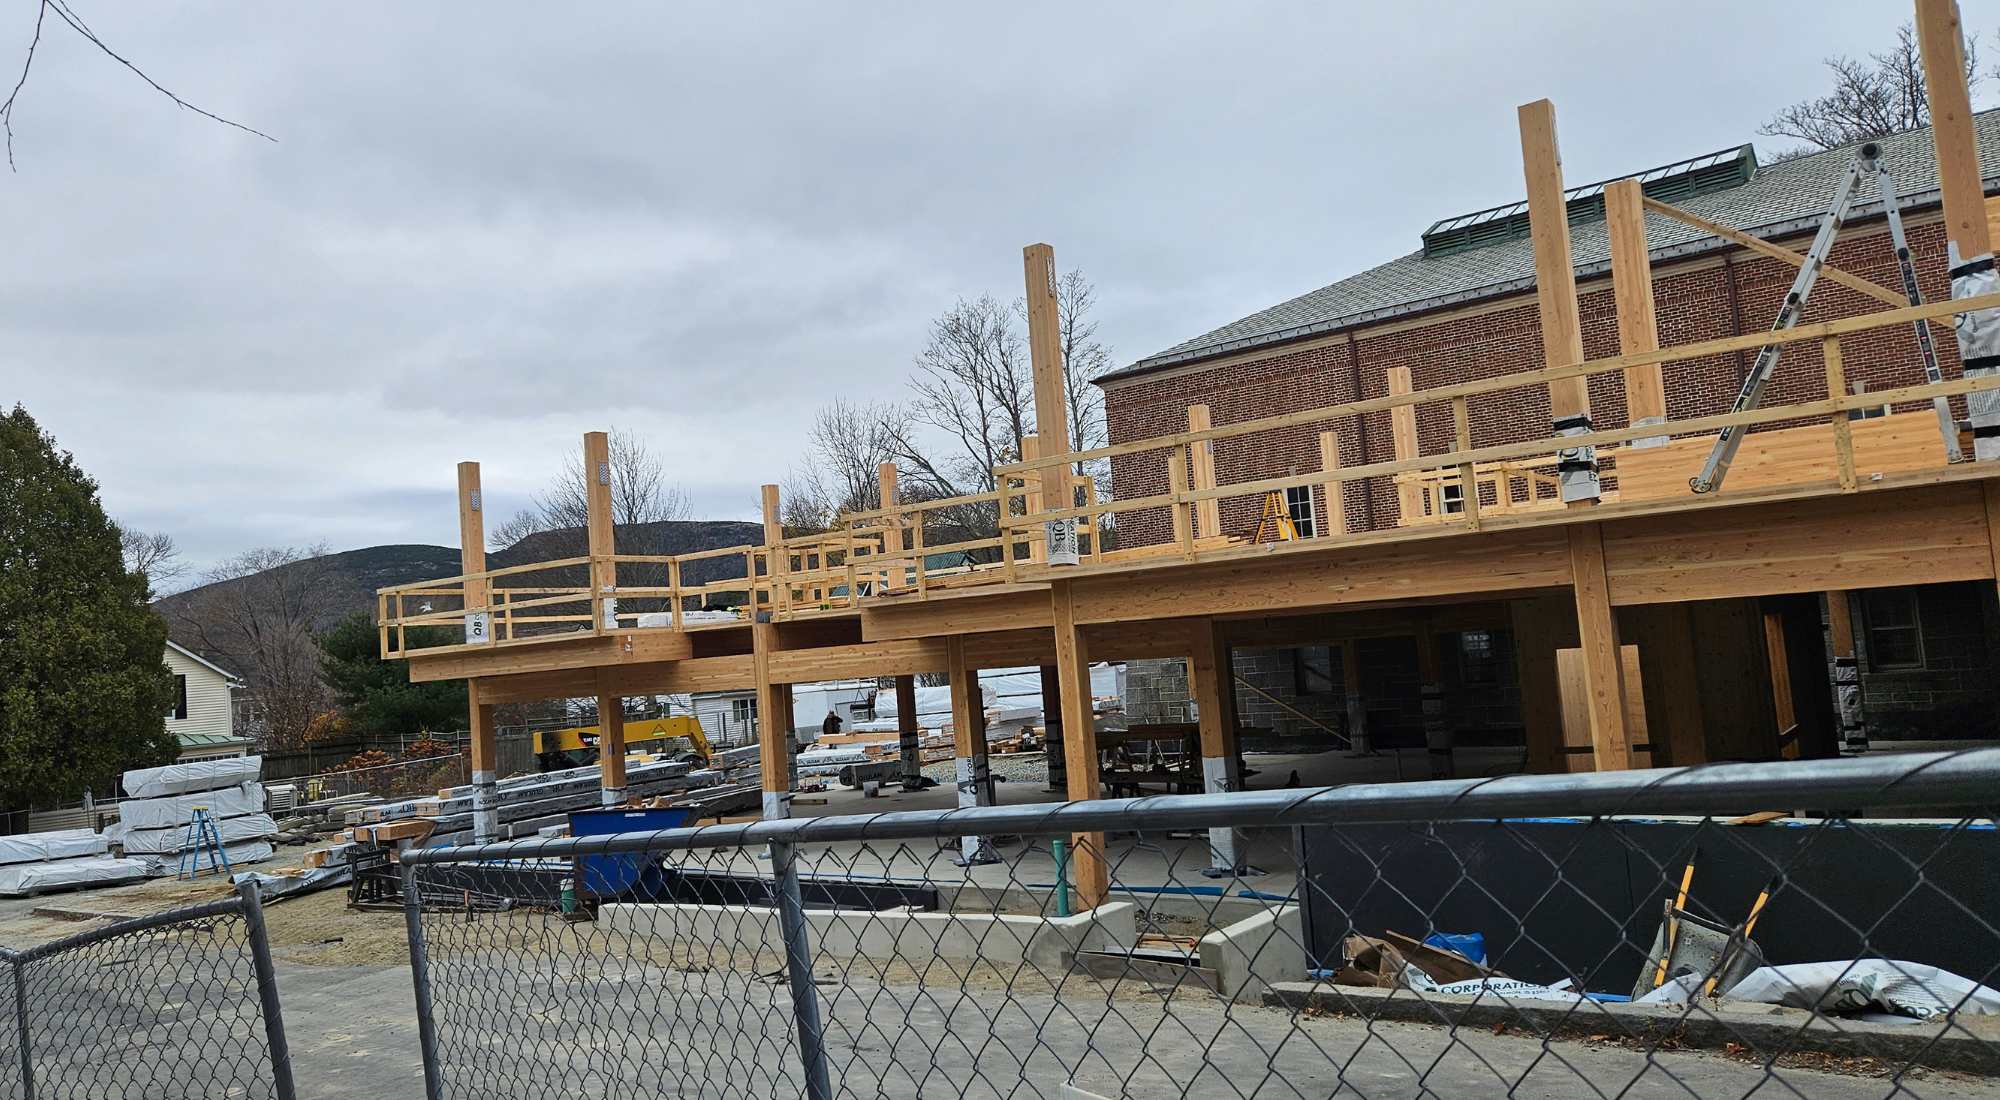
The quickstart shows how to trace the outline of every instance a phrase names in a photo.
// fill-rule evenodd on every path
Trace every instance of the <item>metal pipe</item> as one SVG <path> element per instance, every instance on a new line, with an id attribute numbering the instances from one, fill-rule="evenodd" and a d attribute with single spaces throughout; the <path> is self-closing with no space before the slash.
<path id="1" fill-rule="evenodd" d="M 1070 916 L 1068 872 L 1066 863 L 1065 838 L 1054 838 L 1052 844 L 1055 866 L 1055 873 L 1057 916 L 1062 917 Z"/>
<path id="2" fill-rule="evenodd" d="M 19 1049 L 19 1059 L 23 1100 L 34 1100 L 35 1092 L 31 1036 L 27 1003 L 25 971 L 29 961 L 19 956 L 14 956 L 10 960 L 14 981 L 14 991 Z"/>
<path id="3" fill-rule="evenodd" d="M 1258 791 L 815 818 L 414 850 L 402 856 L 410 863 L 449 863 L 531 858 L 557 858 L 716 846 L 908 839 L 965 834 L 1055 836 L 1078 832 L 1129 831 L 1162 832 L 1228 826 L 1246 828 L 1335 823 L 1399 823 L 1548 816 L 1589 817 L 1640 814 L 1711 815 L 1769 805 L 1894 807 L 1991 804 L 2000 785 L 2000 747 L 1961 751 L 1556 775 L 1515 775 L 1496 778 L 1352 785 L 1336 788 Z"/>
<path id="4" fill-rule="evenodd" d="M 260 891 L 255 877 L 246 877 L 237 884 L 266 1028 L 275 1095 L 281 1100 L 295 1100 L 296 1095 L 274 966 L 261 905 Z"/>
<path id="5" fill-rule="evenodd" d="M 786 954 L 786 966 L 793 1002 L 808 1100 L 831 1100 L 832 1095 L 824 1051 L 823 1030 L 812 972 L 812 963 L 793 844 L 776 842 L 770 845 L 775 897 Z"/>
<path id="6" fill-rule="evenodd" d="M 401 868 L 406 934 L 409 947 L 413 990 L 417 1014 L 420 1051 L 423 1065 L 426 1100 L 438 1100 L 442 1097 L 441 1066 L 438 1054 L 426 944 L 421 923 L 420 897 L 414 865 L 404 863 Z"/>

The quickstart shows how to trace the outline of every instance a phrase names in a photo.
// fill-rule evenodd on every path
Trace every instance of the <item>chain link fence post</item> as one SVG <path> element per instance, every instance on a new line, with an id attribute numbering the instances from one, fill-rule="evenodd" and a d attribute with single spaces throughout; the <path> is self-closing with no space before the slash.
<path id="1" fill-rule="evenodd" d="M 424 1071 L 426 1100 L 440 1100 L 442 1089 L 432 1002 L 428 957 L 422 925 L 420 897 L 414 865 L 405 864 L 401 868 L 406 927 L 418 1024 L 420 1049 Z"/>
<path id="2" fill-rule="evenodd" d="M 824 1046 L 823 1028 L 812 970 L 812 960 L 793 843 L 774 842 L 769 846 L 781 932 L 785 944 L 786 962 L 799 1038 L 800 1055 L 806 1078 L 807 1100 L 832 1100 Z"/>
<path id="3" fill-rule="evenodd" d="M 22 1095 L 23 1100 L 33 1100 L 35 1091 L 31 1052 L 31 1043 L 26 991 L 25 964 L 18 954 L 8 951 L 5 957 L 12 974 L 14 991 L 16 1027 L 18 1040 Z"/>
<path id="4" fill-rule="evenodd" d="M 274 1090 L 279 1100 L 295 1100 L 296 1096 L 274 967 L 261 905 L 261 893 L 254 877 L 245 877 L 237 886 L 243 903 L 242 910 L 267 1035 Z"/>

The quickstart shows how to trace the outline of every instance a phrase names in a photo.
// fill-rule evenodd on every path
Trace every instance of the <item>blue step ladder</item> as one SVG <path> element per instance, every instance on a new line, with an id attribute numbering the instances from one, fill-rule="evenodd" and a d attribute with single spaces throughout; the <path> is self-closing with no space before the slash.
<path id="1" fill-rule="evenodd" d="M 201 863 L 204 854 L 209 858 L 207 873 L 212 874 L 219 872 L 233 878 L 233 871 L 222 848 L 216 820 L 207 806 L 194 806 L 187 825 L 182 846 L 177 879 L 190 880 L 202 874 Z"/>

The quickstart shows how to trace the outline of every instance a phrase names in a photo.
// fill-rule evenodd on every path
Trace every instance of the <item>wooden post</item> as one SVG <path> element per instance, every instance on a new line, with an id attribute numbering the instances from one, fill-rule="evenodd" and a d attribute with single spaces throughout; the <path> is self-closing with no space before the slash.
<path id="1" fill-rule="evenodd" d="M 601 802 L 606 808 L 621 806 L 626 803 L 626 747 L 622 698 L 610 691 L 609 669 L 601 665 L 597 670 L 598 747 L 600 771 Z"/>
<path id="2" fill-rule="evenodd" d="M 472 784 L 472 807 L 474 842 L 485 843 L 499 839 L 495 733 L 495 706 L 481 701 L 481 681 L 473 677 L 467 681 L 470 718 L 469 753 Z"/>
<path id="3" fill-rule="evenodd" d="M 461 551 L 461 572 L 469 577 L 486 571 L 480 468 L 478 462 L 461 462 L 457 466 Z M 488 605 L 489 581 L 481 579 L 464 581 L 465 643 L 482 644 L 492 640 L 492 621 Z"/>
<path id="4" fill-rule="evenodd" d="M 1213 489 L 1217 484 L 1213 440 L 1201 440 L 1191 444 L 1192 488 L 1196 490 Z M 1194 536 L 1198 538 L 1213 538 L 1221 534 L 1219 515 L 1219 499 L 1212 498 L 1196 502 Z M 1188 431 L 1204 431 L 1211 427 L 1211 411 L 1209 405 L 1192 405 L 1187 410 Z"/>
<path id="5" fill-rule="evenodd" d="M 1595 523 L 1581 523 L 1570 525 L 1570 553 L 1588 707 L 1593 759 L 1596 771 L 1626 770 L 1630 765 L 1623 667 L 1616 620 L 1610 605 L 1600 526 Z"/>
<path id="6" fill-rule="evenodd" d="M 1349 638 L 1338 641 L 1342 662 L 1342 681 L 1350 752 L 1358 756 L 1372 754 L 1367 720 L 1364 690 L 1362 686 L 1356 639 Z"/>
<path id="7" fill-rule="evenodd" d="M 1237 759 L 1233 697 L 1227 690 L 1229 678 L 1233 675 L 1229 648 L 1217 623 L 1204 617 L 1190 624 L 1191 652 L 1187 665 L 1188 680 L 1195 703 L 1205 793 L 1218 794 L 1242 789 Z M 1243 871 L 1241 834 L 1227 826 L 1208 829 L 1211 864 L 1208 874 L 1212 877 L 1235 876 Z"/>
<path id="8" fill-rule="evenodd" d="M 1687 766 L 1707 762 L 1706 735 L 1702 711 L 1704 685 L 1700 676 L 1689 605 L 1685 603 L 1660 603 L 1621 608 L 1624 625 L 1637 635 L 1643 675 L 1637 679 L 1645 696 L 1627 711 L 1639 710 L 1647 716 L 1647 739 L 1653 746 L 1649 759 L 1652 765 Z M 1625 683 L 1629 696 L 1634 679 Z"/>
<path id="9" fill-rule="evenodd" d="M 901 587 L 902 567 L 894 562 L 895 557 L 904 552 L 902 526 L 895 517 L 887 517 L 881 522 L 884 533 L 881 551 L 884 563 L 879 584 L 883 590 Z M 893 462 L 878 463 L 879 508 L 886 511 L 898 506 L 898 470 Z"/>
<path id="10" fill-rule="evenodd" d="M 1173 536 L 1177 545 L 1188 560 L 1192 560 L 1195 549 L 1192 508 L 1186 502 L 1176 502 L 1170 506 Z M 1187 450 L 1186 446 L 1176 446 L 1169 451 L 1169 491 L 1179 495 L 1188 491 Z"/>
<path id="11" fill-rule="evenodd" d="M 1831 670 L 1843 752 L 1858 754 L 1869 750 L 1862 689 L 1860 681 L 1849 593 L 1836 590 L 1825 593 L 1828 612 L 1828 629 L 1831 652 Z"/>
<path id="12" fill-rule="evenodd" d="M 1394 458 L 1398 461 L 1417 458 L 1420 452 L 1415 405 L 1400 405 L 1391 410 Z M 1419 487 L 1410 483 L 1401 475 L 1397 475 L 1396 486 L 1400 514 L 1398 526 L 1407 526 L 1421 521 L 1423 517 L 1422 491 Z M 1406 367 L 1389 367 L 1385 373 L 1389 394 L 1398 395 L 1413 393 L 1411 370 Z"/>
<path id="13" fill-rule="evenodd" d="M 905 675 L 894 677 L 894 689 L 897 703 L 899 746 L 902 768 L 902 787 L 907 794 L 923 790 L 923 761 L 921 731 L 917 709 L 914 676 Z"/>
<path id="14" fill-rule="evenodd" d="M 991 781 L 988 764 L 984 706 L 977 670 L 967 663 L 963 634 L 953 634 L 946 637 L 946 669 L 949 680 L 953 719 L 954 751 L 958 807 L 967 808 L 993 805 Z M 980 835 L 961 836 L 961 867 L 999 862 L 989 841 Z"/>
<path id="15" fill-rule="evenodd" d="M 1567 592 L 1510 601 L 1511 622 L 1515 638 L 1528 771 L 1537 774 L 1563 774 L 1568 769 L 1557 652 L 1577 645 L 1577 618 Z"/>
<path id="16" fill-rule="evenodd" d="M 1957 0 L 1917 0 L 1915 7 L 1916 33 L 1921 53 L 1939 177 L 1952 268 L 1991 253 L 1981 171 L 1965 70 L 1963 34 Z"/>
<path id="17" fill-rule="evenodd" d="M 1575 281 L 1561 163 L 1553 106 L 1545 99 L 1518 108 L 1545 363 L 1549 368 L 1582 363 L 1585 359 Z M 1587 381 L 1579 376 L 1548 383 L 1553 432 L 1558 436 L 1590 432 L 1592 424 Z M 1594 447 L 1560 451 L 1559 465 L 1562 499 L 1571 506 L 1594 504 L 1600 496 Z"/>
<path id="18" fill-rule="evenodd" d="M 1621 355 L 1659 350 L 1659 341 L 1641 184 L 1634 178 L 1609 183 L 1604 191 Z M 1667 410 L 1662 368 L 1658 363 L 1624 369 L 1628 422 L 1632 425 L 1666 422 Z M 1632 447 L 1662 446 L 1670 440 L 1663 436 L 1632 441 Z"/>
<path id="19" fill-rule="evenodd" d="M 1055 484 L 1057 479 L 1047 475 L 1048 471 L 1029 471 L 1024 478 L 1024 515 L 1032 516 L 1048 509 L 1046 503 L 1051 495 L 1044 492 L 1044 483 Z M 1028 461 L 1040 457 L 1039 435 L 1028 435 L 1020 440 L 1020 450 L 1022 461 Z M 1047 544 L 1045 539 L 1028 541 L 1029 556 L 1028 561 L 1036 563 L 1047 562 Z M 1010 538 L 1003 549 L 1010 553 L 1014 541 Z"/>
<path id="20" fill-rule="evenodd" d="M 610 558 L 615 552 L 614 518 L 612 510 L 611 476 L 607 433 L 594 432 L 585 434 L 583 442 L 584 476 L 586 491 L 588 553 L 591 557 L 590 570 L 596 633 L 614 632 L 618 627 L 616 605 L 616 565 Z"/>
<path id="21" fill-rule="evenodd" d="M 1783 613 L 1768 612 L 1763 614 L 1763 625 L 1771 674 L 1772 700 L 1779 740 L 1779 754 L 1786 759 L 1799 759 L 1802 755 Z"/>
<path id="22" fill-rule="evenodd" d="M 1336 477 L 1325 482 L 1322 487 L 1326 502 L 1326 518 L 1322 525 L 1324 535 L 1350 533 L 1350 527 L 1344 505 L 1344 483 Z M 1319 435 L 1319 448 L 1323 473 L 1334 474 L 1340 469 L 1339 435 L 1334 431 L 1321 431 Z"/>
<path id="23" fill-rule="evenodd" d="M 1449 723 L 1438 651 L 1438 638 L 1426 623 L 1418 632 L 1416 640 L 1424 732 L 1430 765 L 1430 778 L 1436 780 L 1455 778 L 1454 739 Z"/>
<path id="24" fill-rule="evenodd" d="M 762 807 L 764 820 L 776 820 L 789 817 L 792 763 L 788 749 L 788 731 L 783 715 L 789 708 L 780 702 L 779 693 L 789 696 L 789 686 L 771 683 L 770 657 L 778 648 L 777 629 L 760 614 L 753 618 L 751 629 L 762 781 Z"/>
<path id="25" fill-rule="evenodd" d="M 1855 492 L 1858 486 L 1851 432 L 1850 410 L 1836 410 L 1829 419 L 1834 439 L 1837 475 L 1843 492 Z M 1829 337 L 1822 341 L 1822 348 L 1828 397 L 1832 398 L 1844 396 L 1846 392 L 1843 357 L 1840 341 L 1837 337 Z"/>
<path id="26" fill-rule="evenodd" d="M 1480 529 L 1480 499 L 1474 464 L 1462 461 L 1458 466 L 1462 508 L 1469 530 Z M 1472 439 L 1467 398 L 1462 396 L 1452 399 L 1455 451 L 1464 455 L 1472 450 Z M 1504 476 L 1496 485 L 1496 508 L 1505 503 L 1498 495 L 1509 491 Z"/>
<path id="27" fill-rule="evenodd" d="M 763 535 L 766 552 L 767 583 L 770 593 L 770 610 L 774 617 L 788 599 L 789 585 L 783 578 L 789 573 L 789 550 L 782 546 L 783 540 L 779 486 L 772 484 L 761 485 Z M 753 575 L 751 601 L 753 614 L 757 609 L 758 603 L 754 589 L 755 581 Z"/>
<path id="28" fill-rule="evenodd" d="M 1073 596 L 1067 579 L 1054 580 L 1051 589 L 1053 626 L 1062 711 L 1065 758 L 1069 797 L 1072 801 L 1097 799 L 1101 792 L 1087 643 L 1075 623 Z M 1108 891 L 1108 866 L 1102 833 L 1073 833 L 1071 866 L 1081 909 L 1092 909 L 1104 904 Z"/>
<path id="29" fill-rule="evenodd" d="M 1066 376 L 1056 291 L 1057 276 L 1052 247 L 1036 243 L 1023 249 L 1028 324 L 1038 438 L 1050 440 L 1050 448 L 1042 457 L 1072 453 L 1067 401 Z M 1044 508 L 1067 510 L 1070 493 L 1043 493 Z M 1059 471 L 1062 477 L 1049 476 L 1044 483 L 1066 485 L 1075 464 L 1044 468 L 1052 474 Z M 1075 519 L 1049 521 L 1063 525 L 1068 533 L 1067 546 L 1076 547 Z"/>

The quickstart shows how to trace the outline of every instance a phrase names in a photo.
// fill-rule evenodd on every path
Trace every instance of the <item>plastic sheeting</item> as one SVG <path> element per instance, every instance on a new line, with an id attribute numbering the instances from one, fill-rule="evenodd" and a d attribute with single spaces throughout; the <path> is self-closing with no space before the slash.
<path id="1" fill-rule="evenodd" d="M 131 799 L 153 799 L 189 793 L 235 787 L 261 777 L 261 755 L 205 760 L 148 769 L 136 769 L 123 773 L 123 787 Z"/>
<path id="2" fill-rule="evenodd" d="M 742 617 L 735 612 L 721 611 L 690 611 L 682 612 L 682 624 L 727 622 L 742 621 Z M 660 628 L 672 626 L 672 612 L 650 612 L 638 614 L 636 625 L 640 628 Z"/>
<path id="3" fill-rule="evenodd" d="M 0 865 L 103 856 L 108 852 L 108 841 L 105 836 L 88 829 L 74 829 L 0 837 Z"/>
<path id="4" fill-rule="evenodd" d="M 61 888 L 110 885 L 146 878 L 151 871 L 142 860 L 111 858 L 107 856 L 49 862 L 12 864 L 0 867 L 0 894 L 17 896 Z"/>
<path id="5" fill-rule="evenodd" d="M 189 831 L 184 824 L 162 828 L 126 830 L 120 841 L 127 855 L 177 853 L 183 850 Z M 275 836 L 278 831 L 274 818 L 264 814 L 251 814 L 219 820 L 216 826 L 220 841 L 225 846 L 246 841 L 267 839 Z"/>
<path id="6" fill-rule="evenodd" d="M 1850 962 L 1826 962 L 1762 967 L 1749 975 L 1724 994 L 1728 999 L 1752 1001 L 1827 1012 L 1863 1012 L 1874 1010 L 1925 1020 L 1955 1012 L 1967 1015 L 2000 1015 L 2000 992 L 1938 967 L 1905 961 L 1873 959 Z"/>
<path id="7" fill-rule="evenodd" d="M 232 871 L 237 867 L 270 859 L 275 853 L 275 848 L 269 843 L 262 840 L 223 845 L 223 853 Z M 177 875 L 182 855 L 176 853 L 163 855 L 143 854 L 131 856 L 127 861 L 143 864 L 151 876 Z M 204 853 L 199 856 L 199 874 L 206 875 L 210 872 L 209 855 Z"/>
<path id="8" fill-rule="evenodd" d="M 347 884 L 351 877 L 351 866 L 343 862 L 306 870 L 303 874 L 285 874 L 275 875 L 246 871 L 235 874 L 231 880 L 239 884 L 247 880 L 254 880 L 258 885 L 261 899 L 267 903 L 283 898 Z"/>
<path id="9" fill-rule="evenodd" d="M 157 798 L 129 799 L 119 805 L 121 825 L 125 833 L 151 829 L 185 826 L 196 806 L 206 806 L 216 819 L 225 819 L 264 812 L 264 791 L 261 784 L 250 780 L 229 788 Z"/>
<path id="10" fill-rule="evenodd" d="M 984 707 L 1040 709 L 1042 700 L 1040 671 L 1036 667 L 984 671 L 979 675 Z M 917 687 L 916 698 L 920 726 L 938 728 L 949 724 L 951 716 L 950 687 Z M 1122 665 L 1099 664 L 1090 668 L 1093 698 L 1114 698 L 1122 701 L 1124 672 Z M 877 691 L 875 706 L 876 721 L 856 725 L 856 730 L 894 730 L 897 716 L 896 692 L 892 689 Z"/>

